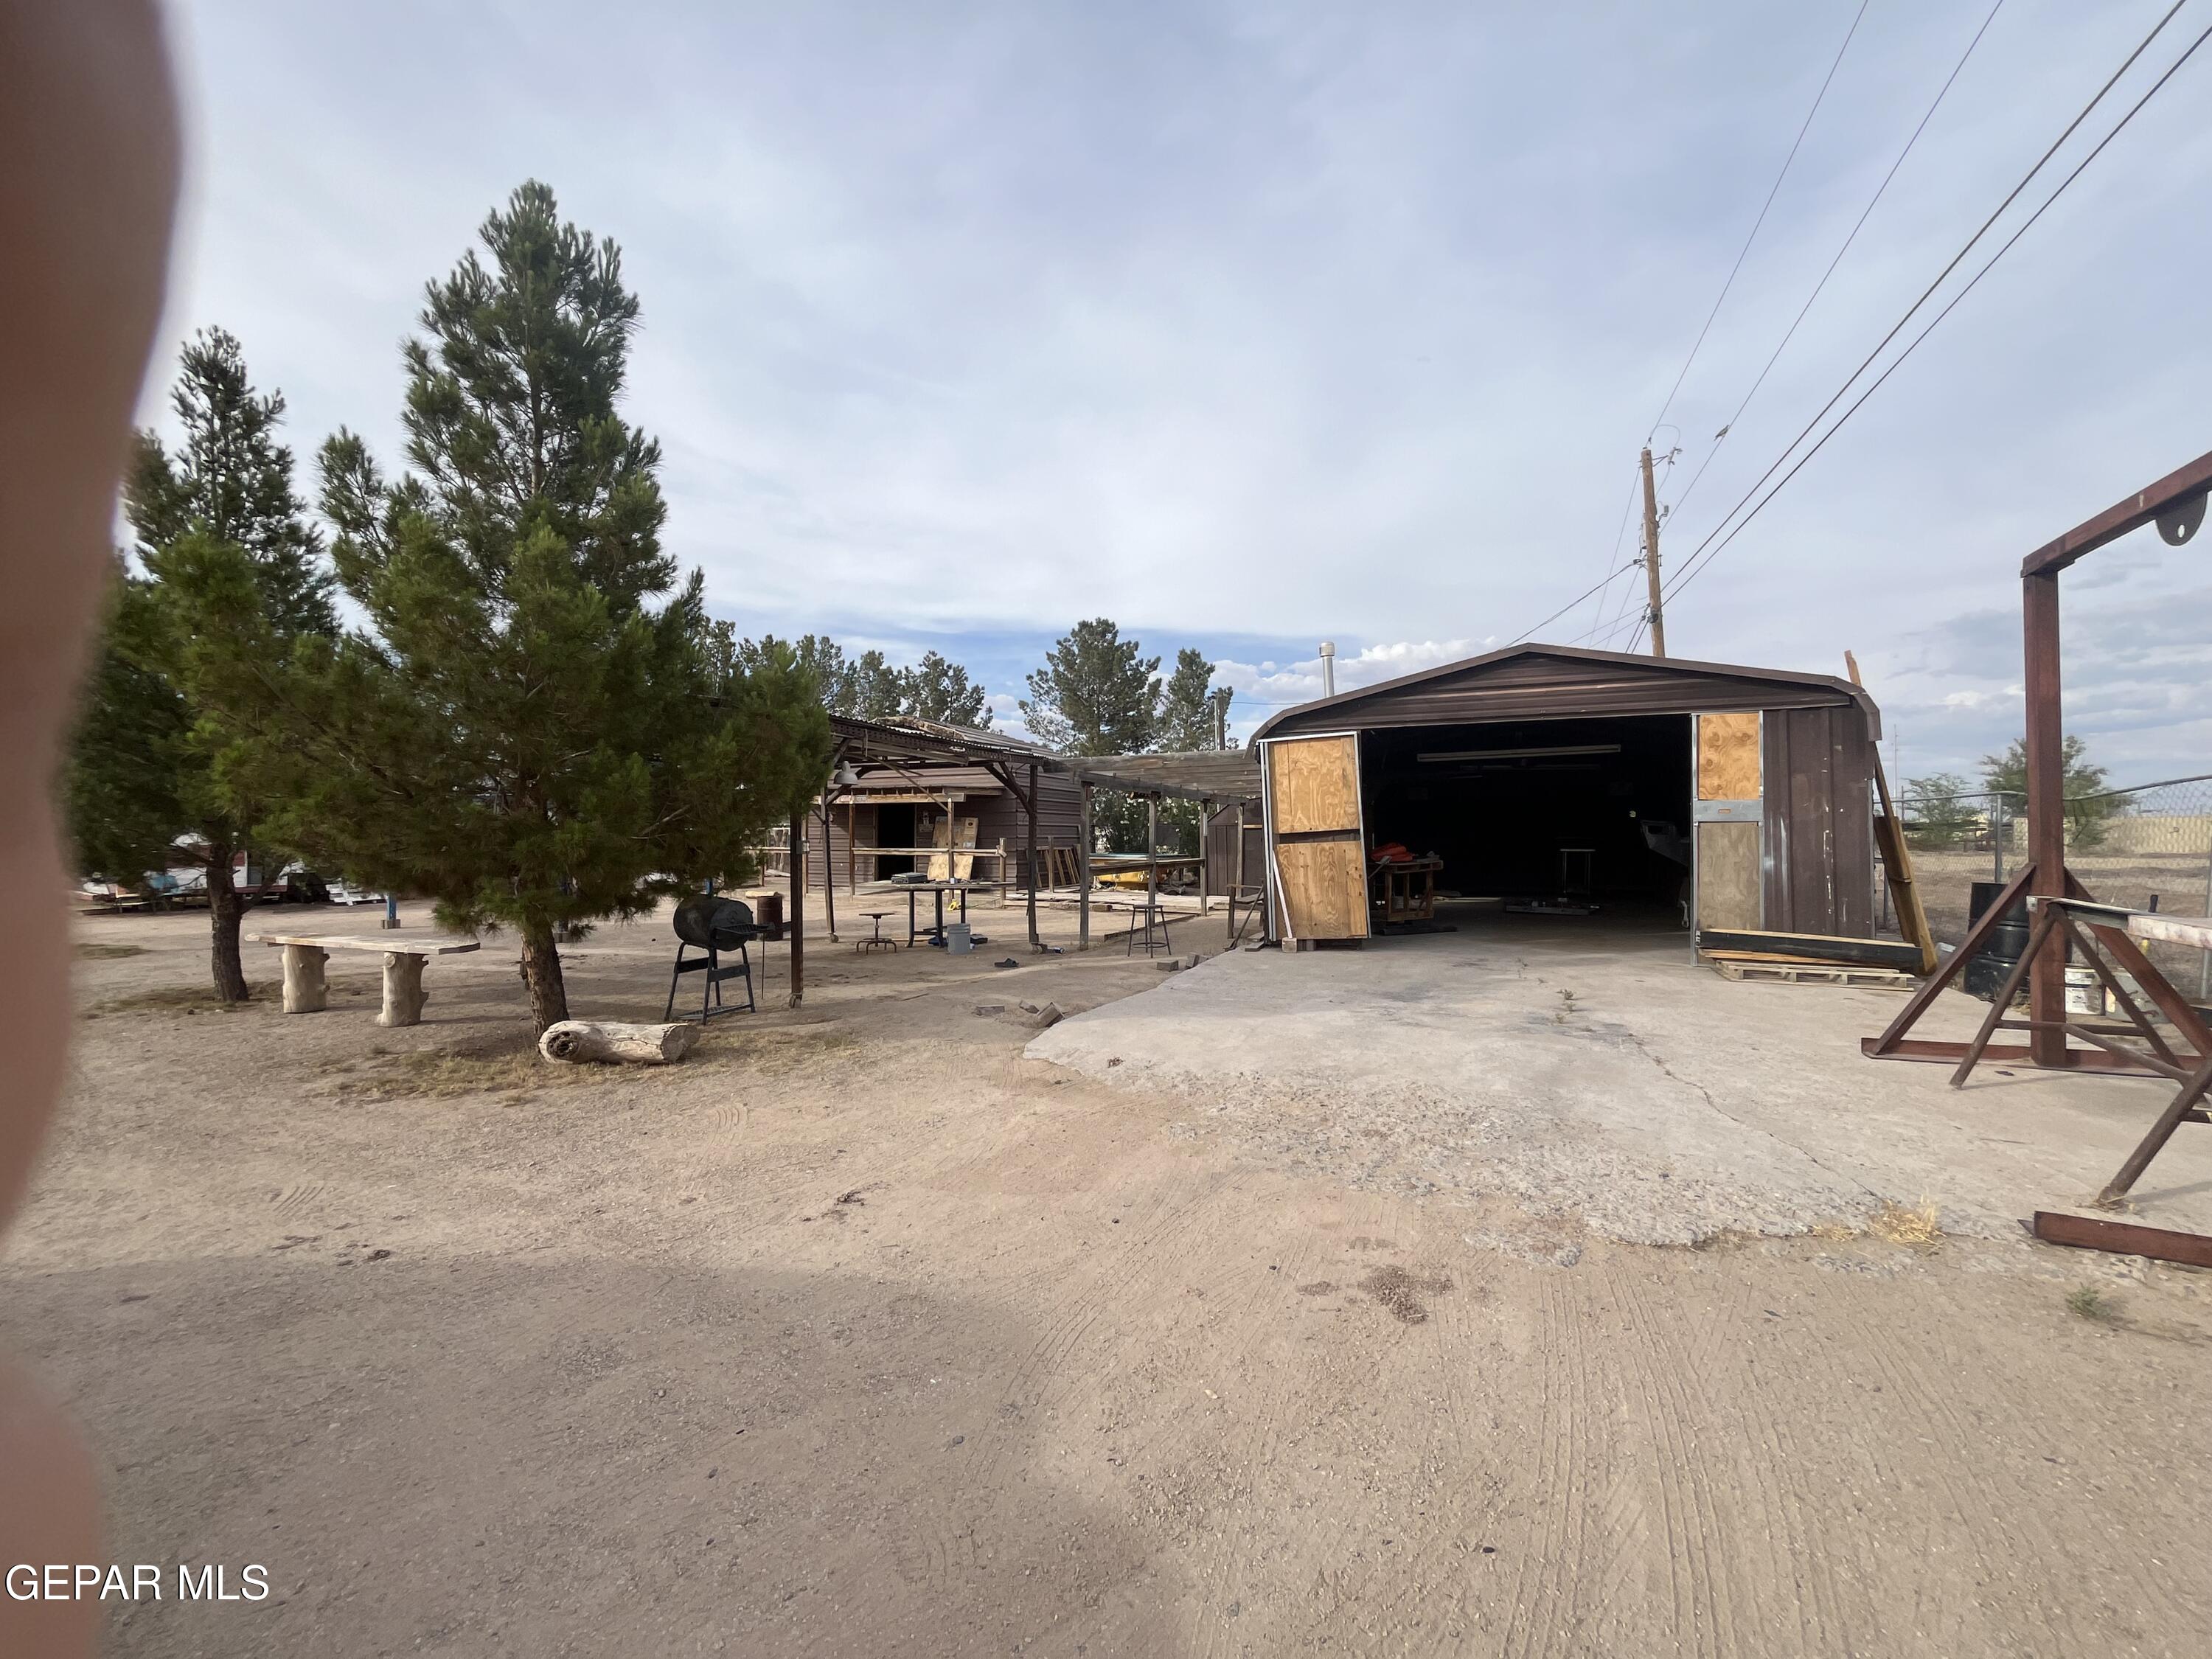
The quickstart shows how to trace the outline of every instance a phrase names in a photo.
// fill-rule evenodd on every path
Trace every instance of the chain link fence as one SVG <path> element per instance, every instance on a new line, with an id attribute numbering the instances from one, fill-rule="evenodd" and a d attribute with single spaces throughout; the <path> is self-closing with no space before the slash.
<path id="1" fill-rule="evenodd" d="M 2068 798 L 2068 865 L 2089 892 L 2103 902 L 2195 915 L 2212 915 L 2212 774 Z M 2027 828 L 2023 798 L 2012 792 L 1986 790 L 1945 795 L 1916 795 L 1898 803 L 1923 902 L 1937 939 L 1954 945 L 1962 940 L 1970 925 L 1974 884 L 2004 881 L 2027 860 Z M 2176 985 L 2212 997 L 2212 954 L 2155 945 L 2150 957 Z"/>

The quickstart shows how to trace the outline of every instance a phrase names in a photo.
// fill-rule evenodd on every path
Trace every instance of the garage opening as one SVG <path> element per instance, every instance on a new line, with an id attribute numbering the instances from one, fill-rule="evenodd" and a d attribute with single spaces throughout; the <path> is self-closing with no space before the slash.
<path id="1" fill-rule="evenodd" d="M 1369 842 L 1379 848 L 1395 842 L 1417 857 L 1432 853 L 1443 861 L 1435 878 L 1441 895 L 1531 904 L 1640 911 L 1680 922 L 1689 877 L 1692 787 L 1692 717 L 1678 714 L 1397 727 L 1362 732 L 1361 781 Z"/>

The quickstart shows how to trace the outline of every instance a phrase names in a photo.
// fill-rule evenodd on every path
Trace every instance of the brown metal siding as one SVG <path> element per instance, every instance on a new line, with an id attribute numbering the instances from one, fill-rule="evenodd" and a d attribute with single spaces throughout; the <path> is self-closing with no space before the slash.
<path id="1" fill-rule="evenodd" d="M 1021 804 L 993 777 L 981 769 L 957 773 L 916 769 L 920 792 L 936 787 L 969 791 L 987 787 L 1001 791 L 994 794 L 969 793 L 953 806 L 956 817 L 972 817 L 977 820 L 976 846 L 994 849 L 1003 836 L 1011 856 L 1006 866 L 1006 879 L 1022 880 L 1028 826 Z M 1037 782 L 1039 846 L 1073 847 L 1079 830 L 1079 785 L 1067 775 L 1041 771 Z M 848 882 L 848 806 L 842 800 L 831 803 L 825 865 L 842 891 Z M 809 884 L 818 888 L 825 866 L 824 829 L 818 811 L 809 811 L 807 832 Z M 855 805 L 854 830 L 861 848 L 881 844 L 875 821 L 876 807 L 863 802 Z M 985 860 L 976 865 L 976 874 L 989 880 L 1000 874 L 997 860 Z M 945 809 L 925 805 L 916 806 L 917 817 L 927 814 L 931 822 Z M 871 878 L 865 859 L 856 871 L 863 884 Z M 1027 787 L 1025 769 L 1017 766 L 1014 775 Z M 930 841 L 929 830 L 918 831 L 923 844 Z"/>
<path id="2" fill-rule="evenodd" d="M 1269 728 L 1270 738 L 1311 732 L 1590 716 L 1743 711 L 1788 706 L 1852 707 L 1849 695 L 1814 684 L 1796 687 L 1771 679 L 1740 678 L 1655 664 L 1618 664 L 1534 655 L 1472 667 L 1462 673 L 1431 678 L 1354 703 L 1290 713 Z"/>
<path id="3" fill-rule="evenodd" d="M 1765 716 L 1763 740 L 1765 926 L 1770 930 L 1869 938 L 1875 923 L 1870 800 L 1872 753 L 1863 716 L 1856 708 L 1772 709 Z"/>

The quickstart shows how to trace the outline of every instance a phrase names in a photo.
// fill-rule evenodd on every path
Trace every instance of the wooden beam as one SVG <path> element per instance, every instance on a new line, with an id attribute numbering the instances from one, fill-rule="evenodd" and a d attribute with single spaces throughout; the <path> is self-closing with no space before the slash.
<path id="1" fill-rule="evenodd" d="M 830 809 L 825 799 L 822 806 L 820 814 L 824 833 L 823 849 L 825 920 L 830 943 L 838 942 L 834 903 L 834 866 L 831 857 L 831 823 Z"/>
<path id="2" fill-rule="evenodd" d="M 2212 453 L 2206 453 L 2074 528 L 2028 556 L 2021 566 L 2022 577 L 2053 576 L 2087 554 L 2151 522 L 2166 511 L 2212 489 Z"/>
<path id="3" fill-rule="evenodd" d="M 790 846 L 788 851 L 790 903 L 789 930 L 789 987 L 788 1006 L 797 1010 L 803 1002 L 803 955 L 805 834 L 804 816 L 795 813 L 790 821 Z"/>
<path id="4" fill-rule="evenodd" d="M 1028 769 L 1028 789 L 1024 798 L 1027 842 L 1028 866 L 1026 903 L 1028 936 L 1033 951 L 1042 949 L 1037 922 L 1037 896 L 1039 880 L 1038 857 L 1038 824 L 1036 802 L 1038 790 L 1039 766 L 1033 761 Z"/>
<path id="5" fill-rule="evenodd" d="M 1093 842 L 1093 806 L 1091 785 L 1085 782 L 1079 784 L 1080 800 L 1077 857 L 1079 884 L 1079 951 L 1087 951 L 1090 946 L 1090 923 L 1091 878 L 1090 863 Z"/>

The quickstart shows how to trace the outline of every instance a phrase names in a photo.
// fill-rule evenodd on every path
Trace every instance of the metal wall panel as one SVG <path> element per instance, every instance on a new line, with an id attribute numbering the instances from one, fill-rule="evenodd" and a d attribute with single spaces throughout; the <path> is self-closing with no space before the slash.
<path id="1" fill-rule="evenodd" d="M 1764 886 L 1768 930 L 1871 937 L 1875 919 L 1871 809 L 1871 749 L 1859 711 L 1848 708 L 1777 711 L 1765 722 L 1763 757 L 1766 777 Z"/>

